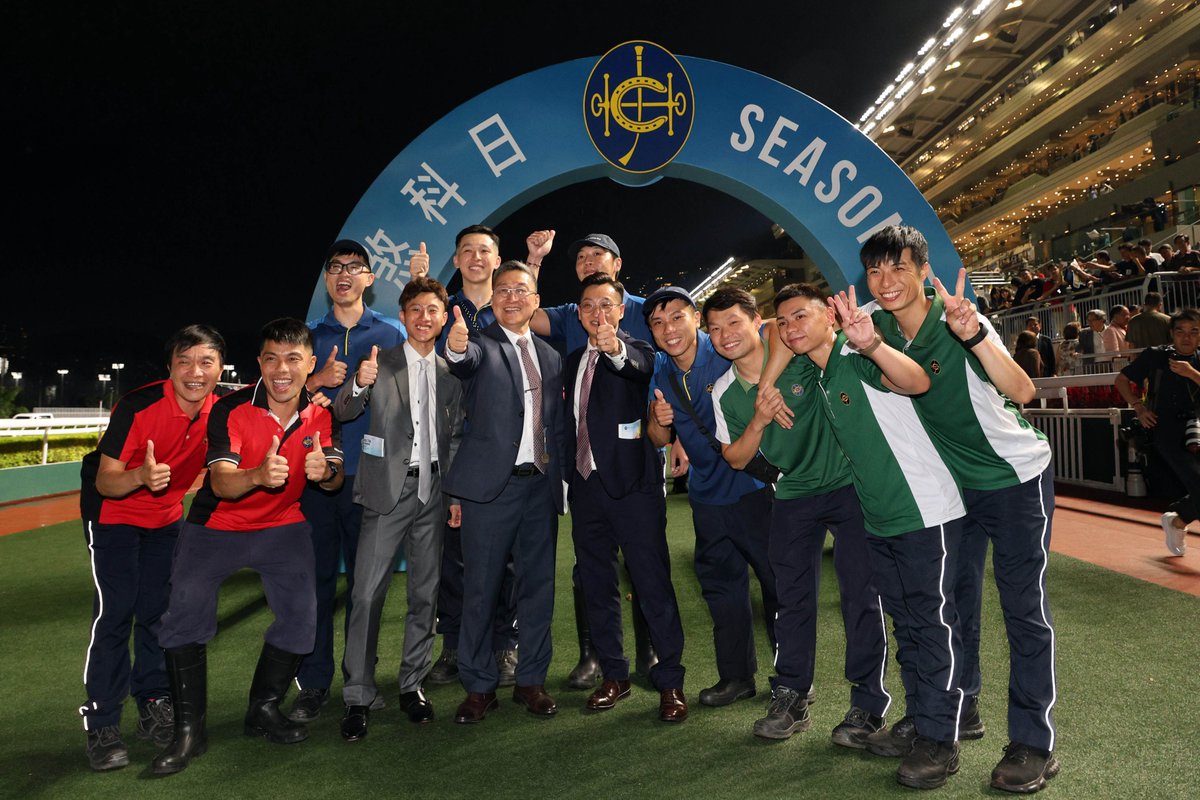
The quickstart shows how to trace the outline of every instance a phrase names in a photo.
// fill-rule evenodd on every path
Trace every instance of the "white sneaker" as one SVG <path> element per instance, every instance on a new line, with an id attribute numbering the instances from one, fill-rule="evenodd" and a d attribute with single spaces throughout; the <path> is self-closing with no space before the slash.
<path id="1" fill-rule="evenodd" d="M 1184 555 L 1187 547 L 1186 538 L 1186 529 L 1175 527 L 1174 523 L 1178 518 L 1178 514 L 1174 512 L 1165 512 L 1161 518 L 1161 523 L 1165 536 L 1165 542 L 1168 549 L 1173 555 L 1180 556 Z"/>

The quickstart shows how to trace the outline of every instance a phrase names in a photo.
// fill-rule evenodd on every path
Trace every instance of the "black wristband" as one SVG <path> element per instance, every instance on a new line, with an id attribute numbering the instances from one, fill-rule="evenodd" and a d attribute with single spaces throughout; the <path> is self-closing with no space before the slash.
<path id="1" fill-rule="evenodd" d="M 977 332 L 977 333 L 968 339 L 962 341 L 963 345 L 969 349 L 972 348 L 987 338 L 988 332 L 981 324 Z"/>

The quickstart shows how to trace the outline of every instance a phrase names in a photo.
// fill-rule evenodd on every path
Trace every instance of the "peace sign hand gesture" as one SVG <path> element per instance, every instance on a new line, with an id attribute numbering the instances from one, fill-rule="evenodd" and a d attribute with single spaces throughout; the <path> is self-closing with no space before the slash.
<path id="1" fill-rule="evenodd" d="M 836 310 L 842 321 L 842 328 L 852 346 L 859 350 L 866 349 L 874 343 L 876 334 L 874 325 L 869 315 L 857 306 L 855 286 L 849 286 L 848 294 L 844 291 L 828 298 L 829 305 Z"/>
<path id="2" fill-rule="evenodd" d="M 978 334 L 980 330 L 980 323 L 975 305 L 965 298 L 966 269 L 962 268 L 959 272 L 954 296 L 950 295 L 937 277 L 933 277 L 932 281 L 935 289 L 946 305 L 946 319 L 952 333 L 961 340 L 968 341 Z"/>

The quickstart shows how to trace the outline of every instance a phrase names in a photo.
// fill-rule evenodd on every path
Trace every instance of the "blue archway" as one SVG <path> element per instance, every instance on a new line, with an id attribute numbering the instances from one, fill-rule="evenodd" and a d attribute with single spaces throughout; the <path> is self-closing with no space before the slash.
<path id="1" fill-rule="evenodd" d="M 450 259 L 457 231 L 473 223 L 495 224 L 534 199 L 567 185 L 604 176 L 627 185 L 645 185 L 665 176 L 701 183 L 739 199 L 786 229 L 820 267 L 834 289 L 863 284 L 858 252 L 863 240 L 879 227 L 903 221 L 920 229 L 929 240 L 932 269 L 946 283 L 955 278 L 962 262 L 937 216 L 903 171 L 871 140 L 830 109 L 789 86 L 735 66 L 709 60 L 672 55 L 650 42 L 627 42 L 598 59 L 578 59 L 517 77 L 464 103 L 413 140 L 373 182 L 342 227 L 340 236 L 364 241 L 373 254 L 375 307 L 394 308 L 406 279 L 408 258 L 422 240 L 436 259 L 430 273 L 444 283 L 453 275 Z M 307 318 L 323 316 L 329 305 L 322 281 L 317 280 Z"/>

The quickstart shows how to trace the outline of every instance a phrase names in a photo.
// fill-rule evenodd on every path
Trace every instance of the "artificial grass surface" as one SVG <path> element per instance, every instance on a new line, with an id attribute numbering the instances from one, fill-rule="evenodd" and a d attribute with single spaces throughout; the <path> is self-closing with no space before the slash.
<path id="1" fill-rule="evenodd" d="M 389 594 L 380 644 L 379 680 L 390 706 L 372 714 L 370 736 L 351 745 L 340 740 L 340 681 L 307 742 L 286 747 L 242 736 L 241 723 L 251 676 L 270 617 L 254 573 L 238 573 L 222 588 L 219 635 L 209 646 L 209 752 L 180 775 L 159 779 L 149 776 L 153 747 L 134 737 L 136 707 L 127 702 L 122 728 L 132 756 L 129 768 L 99 775 L 87 768 L 81 720 L 74 711 L 85 698 L 80 676 L 90 620 L 92 585 L 81 529 L 75 522 L 0 538 L 0 675 L 5 697 L 0 716 L 0 797 L 163 798 L 508 798 L 845 798 L 913 796 L 893 780 L 898 761 L 835 747 L 827 736 L 848 708 L 848 689 L 842 677 L 843 641 L 832 562 L 827 551 L 823 572 L 813 729 L 781 743 L 755 739 L 749 729 L 765 709 L 771 657 L 758 619 L 759 697 L 717 710 L 698 705 L 698 690 L 715 682 L 710 620 L 691 566 L 693 539 L 686 497 L 672 495 L 668 505 L 674 580 L 684 622 L 689 720 L 673 727 L 656 722 L 657 694 L 641 685 L 614 710 L 593 716 L 582 711 L 587 692 L 566 690 L 565 680 L 577 657 L 570 586 L 572 559 L 568 517 L 560 524 L 554 658 L 546 684 L 561 708 L 552 720 L 530 716 L 501 690 L 501 707 L 479 726 L 454 725 L 453 710 L 464 694 L 459 686 L 429 688 L 437 718 L 427 726 L 413 726 L 397 708 L 395 677 L 401 647 L 405 576 L 397 573 Z M 1063 772 L 1049 783 L 1048 796 L 1080 798 L 1192 798 L 1200 796 L 1200 722 L 1191 707 L 1200 695 L 1200 600 L 1061 556 L 1052 556 L 1049 584 L 1058 633 L 1058 749 Z M 983 653 L 985 739 L 962 744 L 961 768 L 936 797 L 1005 796 L 986 785 L 1006 741 L 1007 646 L 994 586 L 984 599 Z M 902 713 L 903 700 L 893 660 L 888 687 L 899 700 L 888 715 L 891 722 Z M 626 647 L 632 657 L 632 634 L 626 613 Z M 340 611 L 336 654 L 341 652 Z"/>

